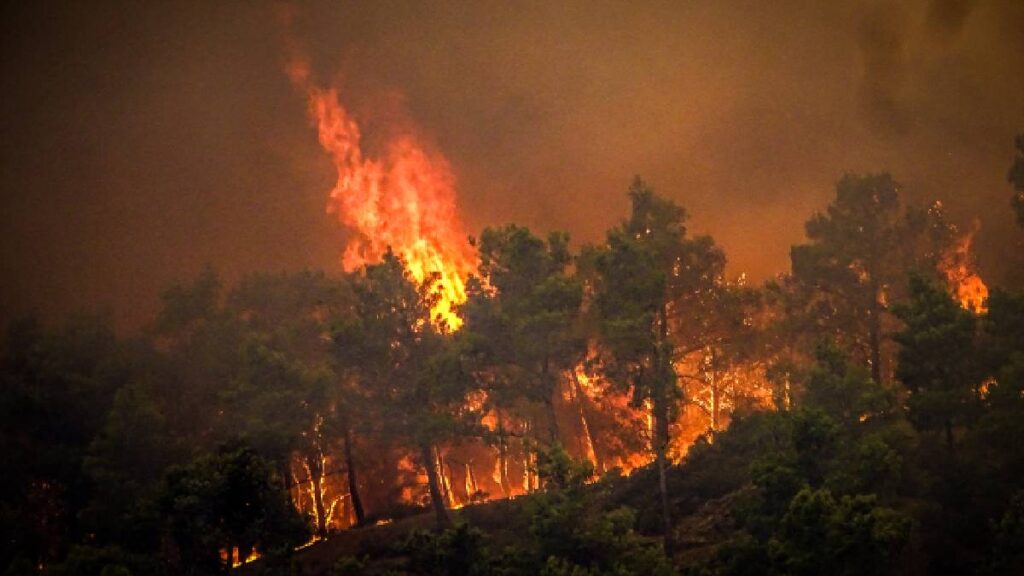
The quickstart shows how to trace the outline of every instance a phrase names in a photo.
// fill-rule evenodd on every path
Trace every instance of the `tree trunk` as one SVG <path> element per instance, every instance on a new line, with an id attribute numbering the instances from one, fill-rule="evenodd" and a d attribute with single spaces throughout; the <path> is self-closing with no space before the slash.
<path id="1" fill-rule="evenodd" d="M 552 446 L 559 442 L 558 424 L 557 419 L 557 414 L 555 409 L 553 396 L 557 392 L 552 388 L 546 397 L 544 402 L 548 419 L 549 441 Z"/>
<path id="2" fill-rule="evenodd" d="M 465 464 L 467 503 L 475 501 L 480 491 L 472 464 L 472 459 L 471 462 Z"/>
<path id="3" fill-rule="evenodd" d="M 881 319 L 882 307 L 879 301 L 879 287 L 875 272 L 873 269 L 869 272 L 871 276 L 871 303 L 869 315 L 869 342 L 870 352 L 871 374 L 874 381 L 878 384 L 882 384 L 881 355 Z"/>
<path id="4" fill-rule="evenodd" d="M 290 462 L 286 459 L 284 459 L 278 463 L 278 473 L 280 474 L 283 487 L 290 497 L 290 493 L 292 486 L 290 470 Z"/>
<path id="5" fill-rule="evenodd" d="M 352 434 L 350 429 L 347 425 L 344 429 L 344 453 L 348 482 L 348 486 L 350 498 L 356 518 L 356 526 L 359 527 L 363 526 L 365 522 L 365 515 L 358 489 L 357 475 L 353 455 L 353 443 Z"/>
<path id="6" fill-rule="evenodd" d="M 249 557 L 252 553 L 254 549 L 254 545 L 250 543 L 246 544 L 242 544 L 237 547 L 237 563 L 241 564 L 245 562 Z"/>
<path id="7" fill-rule="evenodd" d="M 877 383 L 881 384 L 881 359 L 880 342 L 881 338 L 880 334 L 881 330 L 875 315 L 873 315 L 871 321 L 869 340 L 871 359 L 871 373 L 873 380 Z"/>
<path id="8" fill-rule="evenodd" d="M 549 436 L 549 440 L 552 446 L 559 441 L 559 434 L 557 416 L 554 401 L 554 397 L 558 392 L 557 382 L 553 381 L 549 373 L 549 360 L 546 356 L 543 361 L 541 378 L 546 392 L 544 396 L 544 401 L 548 418 Z"/>
<path id="9" fill-rule="evenodd" d="M 436 468 L 438 474 L 439 486 L 442 499 L 446 506 L 453 507 L 456 505 L 455 496 L 451 484 L 451 470 L 450 466 L 445 460 L 440 451 L 434 448 L 433 453 L 435 458 Z"/>
<path id="10" fill-rule="evenodd" d="M 718 430 L 719 405 L 720 403 L 718 386 L 716 381 L 712 375 L 712 383 L 710 389 L 711 395 L 710 418 L 710 429 L 713 437 Z"/>
<path id="11" fill-rule="evenodd" d="M 316 535 L 321 538 L 325 538 L 327 533 L 326 518 L 326 510 L 324 505 L 322 487 L 322 467 L 319 458 L 319 454 L 307 454 L 306 458 L 308 471 L 313 492 L 313 496 L 316 516 Z"/>
<path id="12" fill-rule="evenodd" d="M 524 434 L 521 440 L 521 444 L 523 456 L 524 486 L 524 493 L 530 493 L 539 488 L 539 479 L 536 474 L 536 460 L 534 450 L 538 449 L 530 439 L 536 438 L 536 423 L 531 419 L 527 419 L 524 426 Z"/>
<path id="13" fill-rule="evenodd" d="M 440 530 L 447 528 L 451 523 L 445 506 L 440 487 L 437 469 L 433 455 L 433 450 L 431 446 L 427 444 L 422 444 L 420 449 L 422 462 L 426 472 L 428 481 L 428 486 L 431 499 L 431 503 L 435 513 L 437 528 Z"/>
<path id="14" fill-rule="evenodd" d="M 668 393 L 668 388 L 674 377 L 668 334 L 668 317 L 666 305 L 663 301 L 660 310 L 658 341 L 655 353 L 656 364 L 658 368 L 653 389 L 652 407 L 655 429 L 652 439 L 654 443 L 659 477 L 659 488 L 661 500 L 663 527 L 664 549 L 667 556 L 671 557 L 673 549 L 672 526 L 666 479 L 667 451 L 669 440 L 669 421 L 670 411 Z"/>
<path id="15" fill-rule="evenodd" d="M 948 453 L 952 453 L 954 448 L 954 439 L 952 421 L 949 419 L 947 419 L 944 424 L 946 444 Z"/>
<path id="16" fill-rule="evenodd" d="M 584 401 L 587 396 L 574 369 L 572 372 L 572 380 L 576 397 L 581 425 L 583 438 L 589 447 L 589 453 L 592 454 L 595 473 L 599 474 L 603 472 L 603 466 L 596 445 L 590 432 L 589 424 L 587 419 Z M 587 454 L 587 449 L 583 454 Z"/>
<path id="17" fill-rule="evenodd" d="M 654 434 L 652 439 L 658 471 L 659 485 L 662 513 L 664 544 L 666 554 L 671 556 L 672 548 L 672 526 L 667 486 L 666 470 L 667 466 L 667 450 L 669 434 L 668 407 L 663 393 L 657 395 L 653 402 Z"/>
<path id="18" fill-rule="evenodd" d="M 282 485 L 290 503 L 296 508 L 301 511 L 301 489 L 299 492 L 299 496 L 296 500 L 292 494 L 293 480 L 291 472 L 291 462 L 287 458 L 278 463 L 278 473 L 280 473 Z"/>
<path id="19" fill-rule="evenodd" d="M 507 438 L 505 434 L 501 413 L 499 410 L 497 414 L 499 474 L 499 482 L 504 495 L 507 499 L 511 494 L 511 487 L 508 475 L 508 449 Z"/>

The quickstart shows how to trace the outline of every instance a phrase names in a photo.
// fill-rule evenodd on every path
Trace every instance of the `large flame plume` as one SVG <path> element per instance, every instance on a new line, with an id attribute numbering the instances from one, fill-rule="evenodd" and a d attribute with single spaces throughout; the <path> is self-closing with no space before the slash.
<path id="1" fill-rule="evenodd" d="M 290 59 L 286 71 L 293 85 L 307 98 L 309 116 L 317 130 L 320 145 L 333 161 L 337 176 L 327 207 L 353 233 L 341 259 L 347 272 L 378 260 L 390 248 L 405 261 L 411 275 L 417 282 L 431 282 L 441 298 L 433 314 L 452 331 L 462 326 L 454 308 L 466 300 L 465 281 L 478 262 L 457 212 L 455 179 L 447 160 L 427 146 L 410 130 L 399 131 L 380 146 L 367 147 L 358 119 L 342 103 L 337 89 L 313 82 L 308 62 L 289 40 Z M 543 419 L 536 406 L 524 405 L 510 409 L 488 406 L 485 394 L 467 399 L 467 406 L 484 413 L 481 423 L 497 438 L 497 447 L 479 440 L 436 446 L 433 456 L 445 505 L 452 508 L 496 498 L 513 498 L 541 488 L 537 464 L 537 422 Z M 573 457 L 593 463 L 597 476 L 612 472 L 627 474 L 651 462 L 652 456 L 648 449 L 651 433 L 650 407 L 633 407 L 629 395 L 613 389 L 597 370 L 591 374 L 585 362 L 560 375 L 559 388 L 552 399 L 560 442 Z M 331 530 L 347 528 L 356 521 L 343 476 L 329 472 L 342 466 L 323 450 L 314 460 L 292 459 L 290 474 L 292 498 L 297 507 Z M 391 446 L 379 452 L 365 477 L 385 476 L 396 470 L 400 502 L 424 504 L 429 497 L 423 468 L 399 447 Z M 673 458 L 680 458 L 695 438 L 706 433 L 705 420 L 686 412 L 674 424 Z M 389 492 L 365 486 L 364 505 L 373 510 L 388 510 Z M 714 389 L 710 413 L 718 415 L 720 403 L 727 412 L 732 406 L 719 401 Z M 721 425 L 712 417 L 711 428 Z M 699 423 L 687 428 L 689 419 Z"/>
<path id="2" fill-rule="evenodd" d="M 406 131 L 390 139 L 377 157 L 370 157 L 364 149 L 360 127 L 353 115 L 342 105 L 336 89 L 319 87 L 310 80 L 309 65 L 300 58 L 293 58 L 286 70 L 292 83 L 307 95 L 310 115 L 318 130 L 319 143 L 332 159 L 337 172 L 337 181 L 331 192 L 328 207 L 353 234 L 342 256 L 342 264 L 347 272 L 379 260 L 389 247 L 404 260 L 410 273 L 417 282 L 431 281 L 440 298 L 433 311 L 435 318 L 442 320 L 453 330 L 460 328 L 461 320 L 454 311 L 455 306 L 466 300 L 465 280 L 475 267 L 475 258 L 457 211 L 455 179 L 447 160 L 421 143 L 414 133 Z"/>

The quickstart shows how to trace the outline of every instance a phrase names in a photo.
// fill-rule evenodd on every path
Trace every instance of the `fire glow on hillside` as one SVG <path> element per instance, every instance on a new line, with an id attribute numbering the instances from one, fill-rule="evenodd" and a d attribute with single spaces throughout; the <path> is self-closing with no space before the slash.
<path id="1" fill-rule="evenodd" d="M 340 261 L 349 273 L 379 261 L 389 249 L 403 259 L 414 282 L 430 284 L 440 298 L 433 311 L 434 319 L 449 330 L 458 330 L 463 322 L 455 310 L 467 297 L 465 283 L 478 261 L 459 216 L 454 173 L 445 157 L 424 144 L 413 130 L 398 130 L 379 145 L 367 146 L 359 121 L 340 99 L 338 89 L 314 83 L 308 62 L 294 53 L 286 69 L 290 81 L 306 97 L 309 117 L 317 130 L 319 144 L 333 162 L 337 177 L 326 206 L 352 234 Z M 650 405 L 633 406 L 627 393 L 613 389 L 600 374 L 589 374 L 582 364 L 562 374 L 553 401 L 559 440 L 573 457 L 593 463 L 596 477 L 611 470 L 625 475 L 653 461 L 649 445 L 653 432 Z M 441 498 L 449 509 L 495 498 L 512 498 L 540 489 L 536 458 L 530 438 L 537 433 L 534 415 L 516 415 L 486 406 L 486 394 L 466 401 L 482 414 L 481 423 L 497 440 L 497 447 L 477 440 L 434 446 L 430 464 L 438 470 Z M 688 384 L 689 402 L 674 416 L 669 456 L 680 461 L 696 438 L 710 439 L 727 424 L 736 406 L 771 408 L 772 398 L 762 365 L 729 369 L 716 376 L 702 370 L 711 351 L 699 350 L 679 362 L 678 371 L 699 375 Z M 315 468 L 298 459 L 290 468 L 295 507 L 336 531 L 356 523 L 347 487 L 341 477 L 342 464 L 323 452 Z M 970 252 L 973 234 L 966 234 L 940 260 L 939 269 L 962 307 L 982 312 L 988 289 L 975 271 Z M 399 501 L 410 504 L 424 503 L 427 480 L 420 464 L 400 447 L 390 446 L 378 455 L 380 469 L 397 470 L 401 486 Z M 368 489 L 369 501 L 379 495 Z"/>

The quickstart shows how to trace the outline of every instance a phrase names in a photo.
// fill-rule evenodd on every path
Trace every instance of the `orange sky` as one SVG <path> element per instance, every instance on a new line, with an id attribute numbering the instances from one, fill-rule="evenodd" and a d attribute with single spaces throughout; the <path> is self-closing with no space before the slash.
<path id="1" fill-rule="evenodd" d="M 981 220 L 977 243 L 983 272 L 997 282 L 1024 283 L 1024 234 L 1013 225 L 1005 174 L 1012 157 L 1012 136 L 1024 128 L 1024 3 L 1013 0 L 940 0 L 812 2 L 694 1 L 653 2 L 436 2 L 314 2 L 302 4 L 293 31 L 307 46 L 316 77 L 336 88 L 361 121 L 369 147 L 399 126 L 416 125 L 422 137 L 447 157 L 458 180 L 459 207 L 469 230 L 511 221 L 541 230 L 566 229 L 579 241 L 595 241 L 626 212 L 625 188 L 636 173 L 690 210 L 693 230 L 712 234 L 726 248 L 731 270 L 760 278 L 786 269 L 789 246 L 801 240 L 803 220 L 826 205 L 842 172 L 890 170 L 914 200 L 942 199 L 957 220 Z M 155 311 L 160 289 L 211 264 L 233 279 L 248 271 L 335 267 L 346 240 L 337 220 L 324 211 L 336 174 L 318 145 L 302 98 L 288 85 L 275 6 L 269 3 L 121 3 L 4 3 L 0 176 L 3 194 L 0 209 L 0 320 L 35 311 L 48 318 L 98 306 L 112 306 L 121 326 L 137 326 Z"/>

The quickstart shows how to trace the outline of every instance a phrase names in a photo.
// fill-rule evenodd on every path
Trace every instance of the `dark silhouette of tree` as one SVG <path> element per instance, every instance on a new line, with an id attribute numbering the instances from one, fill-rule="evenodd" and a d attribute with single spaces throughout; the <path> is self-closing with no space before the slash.
<path id="1" fill-rule="evenodd" d="M 76 316 L 57 330 L 49 331 L 32 319 L 12 323 L 8 330 L 0 358 L 0 449 L 4 460 L 0 477 L 0 506 L 5 518 L 0 524 L 0 547 L 5 563 L 20 557 L 32 566 L 49 563 L 66 555 L 70 545 L 83 537 L 88 528 L 79 513 L 89 500 L 89 482 L 83 468 L 91 441 L 101 430 L 118 390 L 133 377 L 107 315 Z"/>
<path id="2" fill-rule="evenodd" d="M 824 214 L 818 213 L 806 223 L 806 233 L 811 243 L 792 247 L 791 253 L 793 278 L 802 293 L 806 312 L 813 320 L 820 336 L 832 337 L 860 355 L 870 367 L 872 376 L 878 383 L 883 381 L 883 359 L 884 317 L 891 292 L 902 272 L 901 250 L 907 231 L 899 200 L 899 185 L 887 174 L 863 176 L 845 175 L 836 186 L 836 198 Z"/>
<path id="3" fill-rule="evenodd" d="M 659 197 L 638 177 L 629 190 L 632 207 L 631 217 L 608 233 L 606 245 L 593 249 L 585 258 L 584 266 L 592 271 L 593 310 L 598 328 L 598 339 L 604 351 L 604 369 L 611 380 L 632 391 L 634 406 L 650 405 L 654 428 L 651 443 L 658 470 L 666 548 L 671 546 L 671 521 L 665 474 L 671 423 L 677 410 L 681 394 L 674 362 L 680 351 L 672 334 L 675 309 L 699 299 L 703 288 L 714 284 L 716 266 L 723 258 L 708 238 L 686 239 L 686 211 L 669 200 Z"/>
<path id="4" fill-rule="evenodd" d="M 487 395 L 487 405 L 495 412 L 497 423 L 493 436 L 498 450 L 500 481 L 504 494 L 509 494 L 511 489 L 507 474 L 509 418 L 533 424 L 532 406 L 540 406 L 545 422 L 539 427 L 531 425 L 529 430 L 547 430 L 546 436 L 532 439 L 550 445 L 560 442 L 555 399 L 566 376 L 582 359 L 585 352 L 585 341 L 580 335 L 578 319 L 582 297 L 582 285 L 567 271 L 571 262 L 567 234 L 551 233 L 546 241 L 535 236 L 525 227 L 509 226 L 484 229 L 477 244 L 480 257 L 479 278 L 472 278 L 468 284 L 469 300 L 459 309 L 466 322 L 458 335 L 474 358 L 474 371 Z"/>
<path id="5" fill-rule="evenodd" d="M 808 372 L 801 404 L 811 409 L 821 410 L 838 422 L 851 426 L 868 418 L 881 415 L 892 407 L 893 399 L 883 386 L 873 380 L 865 368 L 855 364 L 851 364 L 843 351 L 830 341 L 826 341 L 819 344 L 815 352 L 815 363 Z"/>
<path id="6" fill-rule="evenodd" d="M 403 440 L 415 449 L 427 476 L 430 498 L 439 527 L 450 523 L 442 496 L 436 454 L 437 444 L 472 426 L 473 419 L 466 406 L 466 397 L 472 384 L 467 371 L 463 368 L 461 351 L 445 329 L 432 321 L 430 311 L 437 295 L 431 292 L 431 280 L 418 286 L 413 283 L 401 260 L 389 251 L 380 264 L 367 266 L 354 283 L 356 299 L 354 314 L 338 323 L 334 330 L 335 353 L 339 365 L 349 378 L 356 378 L 364 396 L 360 405 L 371 411 L 380 433 Z"/>
<path id="7" fill-rule="evenodd" d="M 244 558 L 255 548 L 263 554 L 286 554 L 308 537 L 305 521 L 293 508 L 272 465 L 246 446 L 225 446 L 213 454 L 202 456 L 187 465 L 170 468 L 157 500 L 170 538 L 177 548 L 180 560 L 179 572 L 187 574 L 227 574 L 231 567 L 232 551 L 237 548 L 239 557 Z"/>
<path id="8" fill-rule="evenodd" d="M 961 308 L 946 291 L 923 277 L 915 274 L 910 277 L 910 301 L 896 308 L 896 312 L 905 325 L 904 329 L 895 337 L 900 346 L 896 376 L 910 393 L 907 403 L 911 422 L 921 430 L 940 431 L 944 433 L 947 449 L 952 451 L 954 444 L 954 430 L 956 426 L 967 424 L 973 417 L 980 379 L 975 343 L 976 319 L 972 313 Z"/>
<path id="9" fill-rule="evenodd" d="M 823 339 L 831 339 L 851 353 L 853 359 L 868 365 L 875 382 L 887 383 L 891 374 L 892 348 L 889 344 L 889 335 L 899 327 L 891 312 L 892 306 L 907 299 L 905 276 L 912 271 L 944 279 L 942 267 L 965 264 L 951 259 L 967 257 L 953 250 L 962 236 L 955 225 L 948 223 L 941 203 L 936 202 L 927 210 L 901 207 L 899 192 L 901 187 L 888 173 L 861 175 L 846 174 L 836 185 L 836 197 L 824 213 L 815 214 L 805 225 L 809 243 L 793 246 L 791 251 L 792 275 L 775 286 L 776 303 L 783 305 L 782 330 L 789 339 L 804 340 L 788 347 L 810 349 Z"/>
<path id="10" fill-rule="evenodd" d="M 978 352 L 981 360 L 986 363 L 985 378 L 981 387 L 983 411 L 976 425 L 976 435 L 972 447 L 977 453 L 978 471 L 989 491 L 996 494 L 1013 494 L 1019 490 L 1019 479 L 1024 473 L 1024 451 L 1019 440 L 1024 436 L 1024 344 L 1024 293 L 995 290 L 988 301 L 988 312 L 982 319 L 983 333 Z"/>

